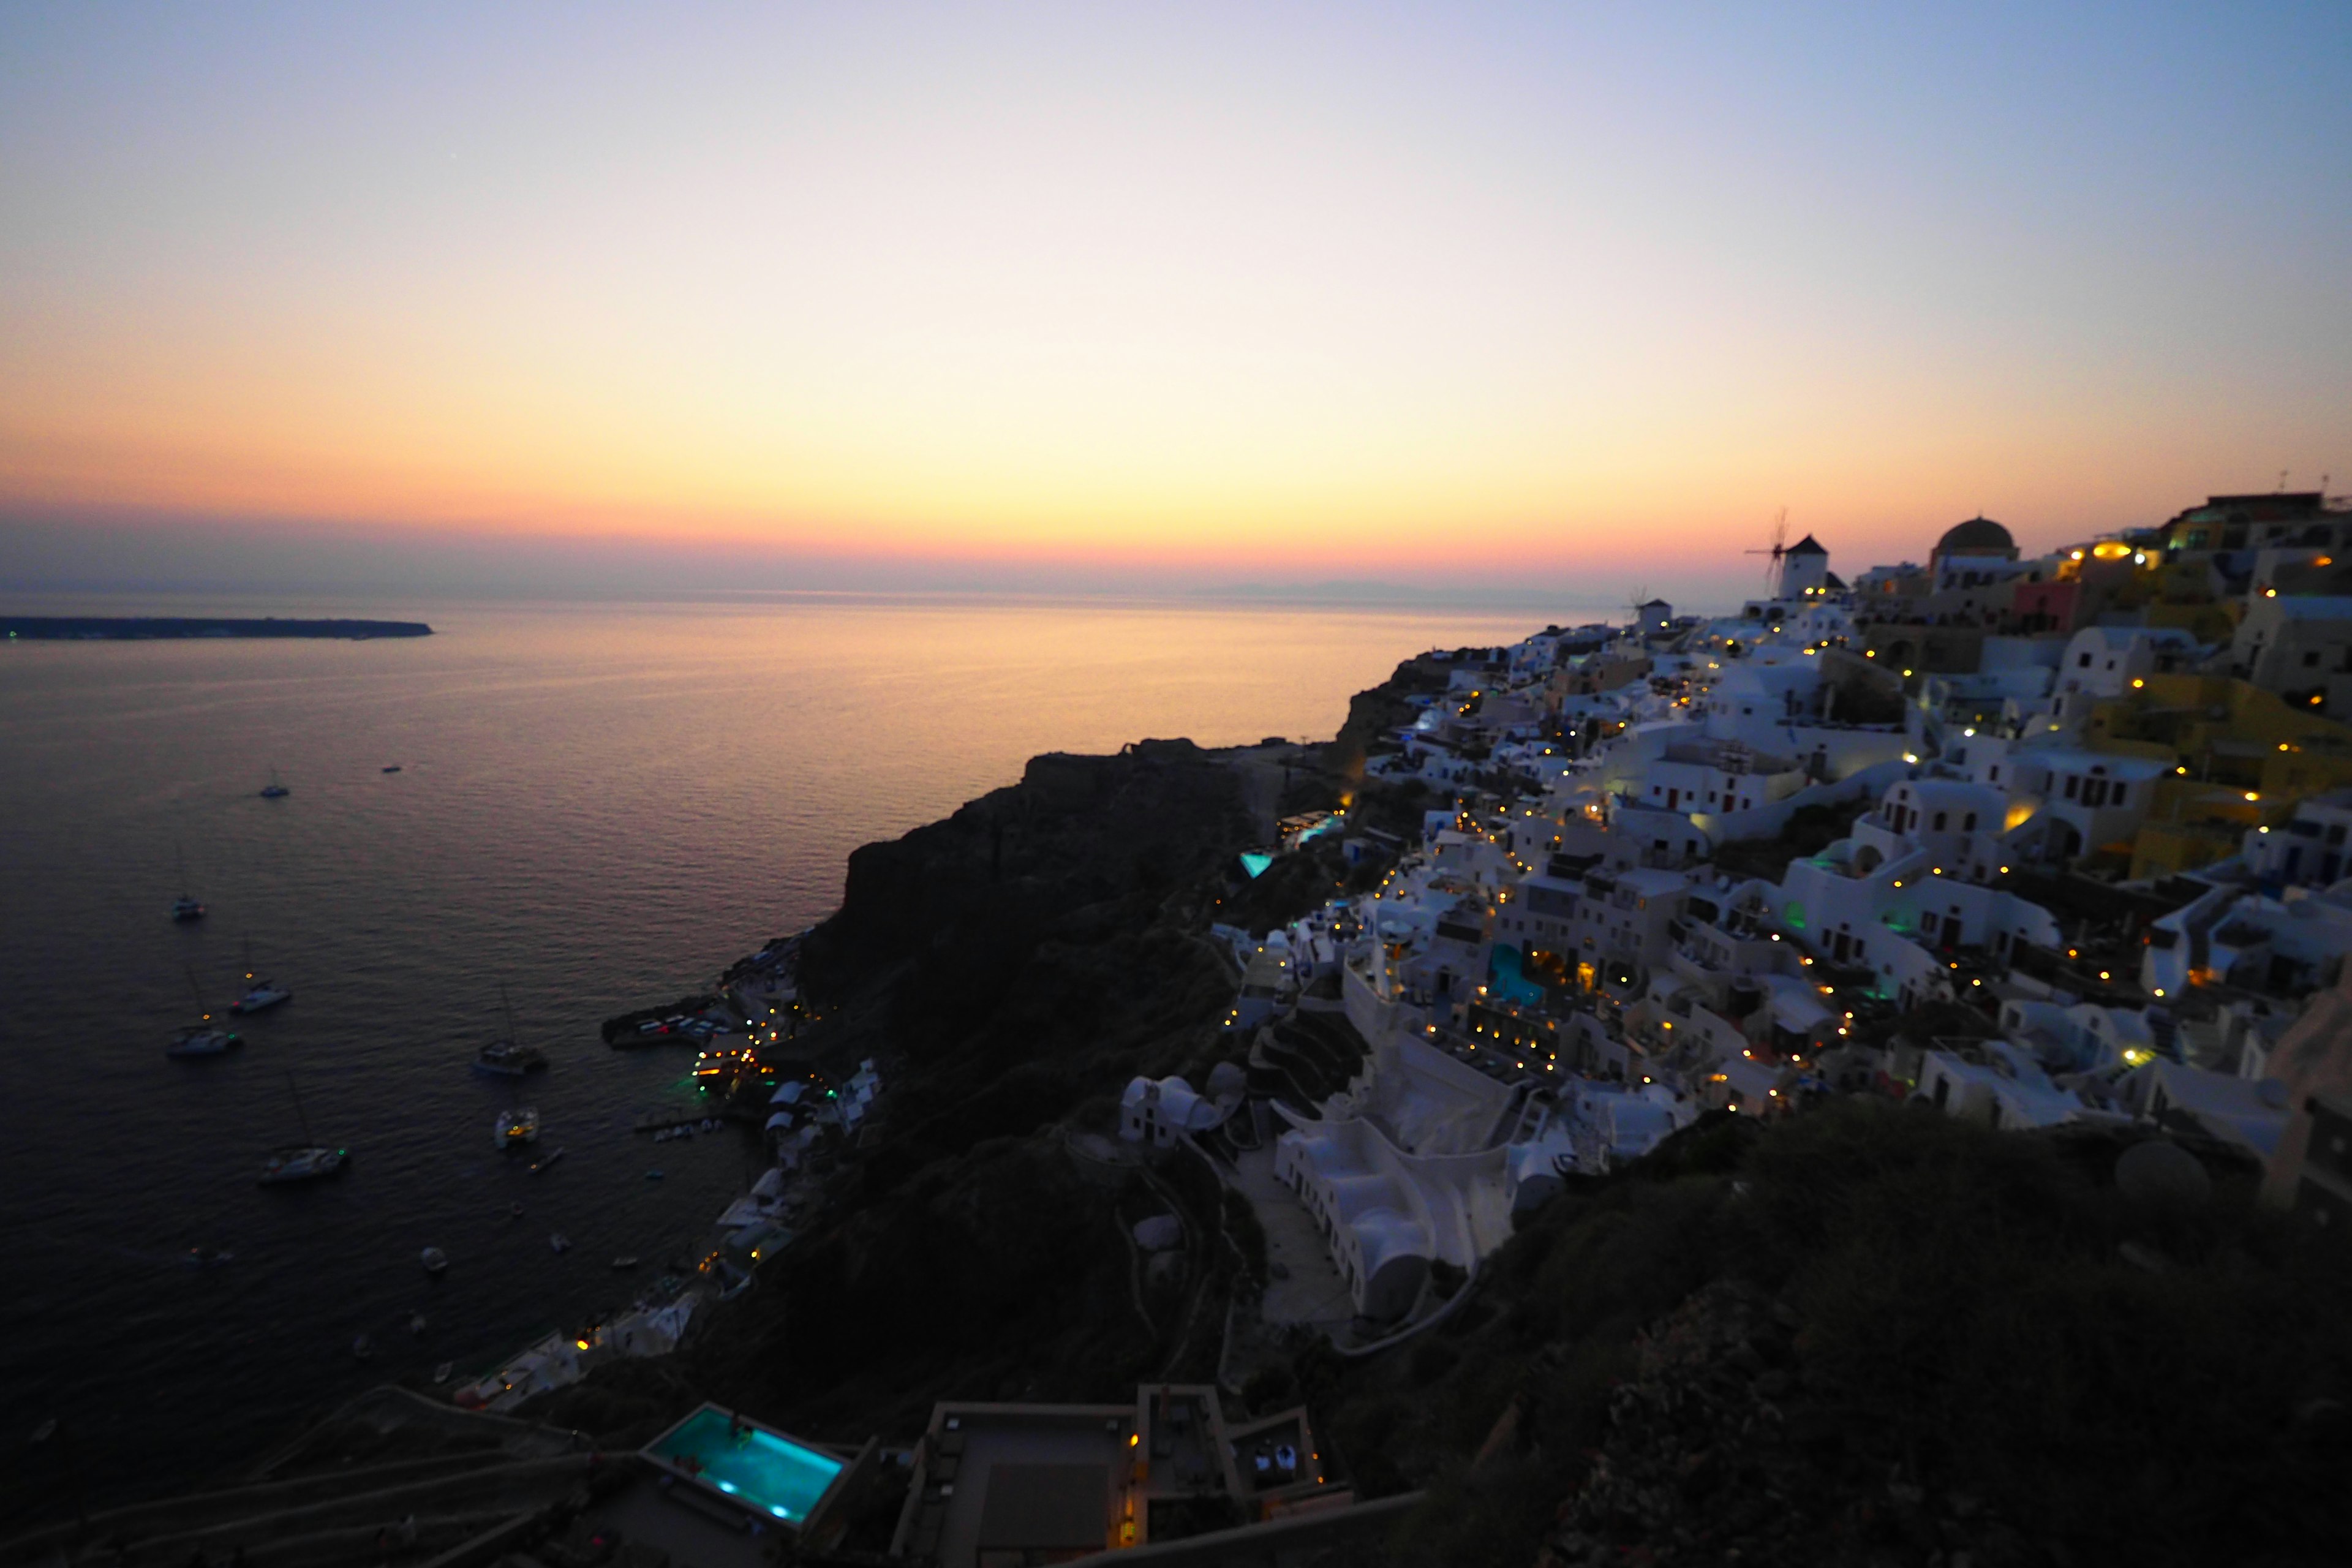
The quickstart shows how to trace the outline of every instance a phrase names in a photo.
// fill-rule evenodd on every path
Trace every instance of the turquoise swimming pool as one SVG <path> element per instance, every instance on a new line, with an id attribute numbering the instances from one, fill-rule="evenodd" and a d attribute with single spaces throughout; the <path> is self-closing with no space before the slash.
<path id="1" fill-rule="evenodd" d="M 755 1424 L 734 1425 L 728 1412 L 707 1405 L 646 1448 L 646 1455 L 755 1510 L 795 1525 L 803 1522 L 845 1468 L 842 1462 Z"/>

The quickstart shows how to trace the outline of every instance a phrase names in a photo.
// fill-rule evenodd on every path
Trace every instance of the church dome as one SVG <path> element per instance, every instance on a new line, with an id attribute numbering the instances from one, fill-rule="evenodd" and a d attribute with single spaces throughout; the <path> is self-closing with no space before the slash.
<path id="1" fill-rule="evenodd" d="M 1943 535 L 1935 551 L 1940 556 L 2004 554 L 2014 557 L 2017 547 L 2009 531 L 1997 521 L 1979 516 L 1955 525 Z"/>

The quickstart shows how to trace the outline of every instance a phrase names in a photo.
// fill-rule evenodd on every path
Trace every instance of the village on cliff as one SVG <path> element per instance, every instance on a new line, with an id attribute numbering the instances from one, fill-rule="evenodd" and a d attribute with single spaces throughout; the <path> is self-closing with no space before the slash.
<path id="1" fill-rule="evenodd" d="M 1394 862 L 1377 889 L 1266 934 L 1219 927 L 1246 973 L 1224 1027 L 1251 1037 L 1251 1074 L 1294 1074 L 1298 1092 L 1239 1099 L 1238 1086 L 1137 1079 L 1125 1097 L 1130 1139 L 1215 1135 L 1302 1205 L 1348 1297 L 1359 1339 L 1391 1337 L 1445 1310 L 1455 1281 L 1511 1237 L 1514 1220 L 1579 1173 L 1604 1174 L 1711 1110 L 1776 1119 L 1832 1096 L 1885 1096 L 2009 1130 L 2067 1123 L 2152 1124 L 2218 1161 L 2261 1167 L 2266 1194 L 2325 1226 L 2352 1224 L 2352 998 L 2343 965 L 2352 933 L 2352 510 L 2315 492 L 2213 497 L 2168 521 L 2024 557 L 2003 525 L 1979 516 L 1949 528 L 1917 563 L 1874 567 L 1843 581 L 1812 536 L 1771 552 L 1770 595 L 1714 618 L 1643 603 L 1633 625 L 1553 627 L 1510 647 L 1427 654 L 1416 715 L 1369 746 L 1368 779 L 1423 784 L 1434 801 L 1414 842 L 1351 826 L 1345 812 L 1290 819 L 1283 847 L 1336 834 L 1349 858 Z M 1317 1037 L 1357 1057 L 1317 1083 Z"/>

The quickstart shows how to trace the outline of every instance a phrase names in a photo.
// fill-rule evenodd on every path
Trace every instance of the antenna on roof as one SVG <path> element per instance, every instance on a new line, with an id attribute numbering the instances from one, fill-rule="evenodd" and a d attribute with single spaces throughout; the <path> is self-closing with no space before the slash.
<path id="1" fill-rule="evenodd" d="M 1769 586 L 1773 584 L 1779 565 L 1784 554 L 1787 529 L 1788 509 L 1784 506 L 1779 509 L 1775 520 L 1769 550 L 1750 549 L 1742 552 L 1769 556 L 1765 567 L 1765 579 Z"/>

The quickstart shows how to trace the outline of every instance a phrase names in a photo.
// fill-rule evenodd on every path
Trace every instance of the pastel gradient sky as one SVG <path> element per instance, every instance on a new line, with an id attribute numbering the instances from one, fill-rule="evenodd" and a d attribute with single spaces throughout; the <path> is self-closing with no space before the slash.
<path id="1" fill-rule="evenodd" d="M 284 547 L 363 575 L 458 560 L 655 563 L 773 586 L 1311 581 L 1651 584 L 1737 594 L 1780 506 L 1850 567 L 1909 554 L 1981 509 L 2035 545 L 2168 515 L 2209 492 L 2352 476 L 2352 5 L 2078 6 L 679 5 L 14 5 L 0 9 L 0 578 L 84 582 Z"/>

